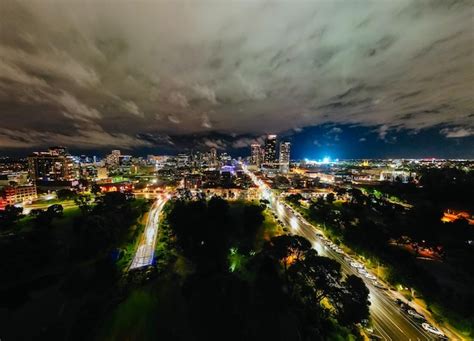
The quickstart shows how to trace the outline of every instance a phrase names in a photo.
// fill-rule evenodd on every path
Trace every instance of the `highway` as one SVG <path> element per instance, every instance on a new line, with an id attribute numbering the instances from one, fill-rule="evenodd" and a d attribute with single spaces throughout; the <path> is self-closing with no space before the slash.
<path id="1" fill-rule="evenodd" d="M 359 274 L 356 269 L 350 266 L 349 262 L 345 260 L 343 255 L 339 254 L 323 243 L 321 238 L 316 236 L 316 229 L 302 218 L 298 217 L 285 205 L 277 203 L 284 207 L 278 211 L 282 212 L 279 216 L 282 221 L 290 226 L 293 233 L 303 236 L 311 242 L 320 255 L 332 258 L 338 261 L 341 265 L 342 270 L 345 275 L 357 275 L 363 279 L 370 291 L 370 299 L 371 303 L 370 310 L 375 334 L 381 337 L 385 340 L 437 340 L 434 336 L 425 331 L 407 315 L 403 313 L 393 299 L 388 294 L 388 292 L 375 287 L 370 280 Z M 298 218 L 298 224 L 295 224 L 293 216 Z"/>
<path id="2" fill-rule="evenodd" d="M 156 199 L 152 206 L 150 210 L 145 228 L 135 255 L 133 260 L 130 266 L 130 269 L 133 269 L 151 265 L 153 261 L 155 246 L 157 237 L 159 218 L 160 213 L 169 197 L 162 195 Z"/>
<path id="3" fill-rule="evenodd" d="M 322 231 L 319 230 L 314 226 L 308 223 L 305 219 L 286 204 L 280 202 L 266 185 L 252 173 L 247 171 L 249 175 L 257 186 L 262 190 L 262 198 L 269 200 L 271 209 L 272 209 L 285 226 L 289 226 L 292 233 L 302 236 L 309 240 L 320 255 L 332 258 L 341 263 L 341 269 L 346 276 L 353 274 L 362 278 L 369 289 L 370 293 L 370 313 L 372 321 L 373 330 L 373 335 L 378 336 L 382 340 L 438 340 L 438 337 L 426 331 L 417 323 L 409 317 L 409 315 L 402 311 L 396 303 L 394 295 L 390 290 L 385 290 L 375 287 L 372 281 L 359 274 L 356 269 L 350 265 L 351 259 L 346 255 L 338 253 L 332 249 L 324 242 L 325 238 L 316 235 L 317 233 L 322 235 Z"/>

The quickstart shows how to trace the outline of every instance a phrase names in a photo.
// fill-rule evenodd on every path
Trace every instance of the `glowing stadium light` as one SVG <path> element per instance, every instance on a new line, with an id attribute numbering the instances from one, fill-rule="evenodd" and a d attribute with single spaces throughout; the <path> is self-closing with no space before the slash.
<path id="1" fill-rule="evenodd" d="M 330 163 L 331 159 L 331 158 L 327 156 L 323 158 L 322 162 L 323 164 L 327 164 Z"/>

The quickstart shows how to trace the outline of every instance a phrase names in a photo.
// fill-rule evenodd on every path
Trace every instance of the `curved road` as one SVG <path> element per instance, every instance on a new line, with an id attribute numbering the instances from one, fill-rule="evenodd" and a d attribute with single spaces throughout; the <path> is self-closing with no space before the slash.
<path id="1" fill-rule="evenodd" d="M 133 269 L 151 265 L 153 261 L 155 246 L 157 237 L 159 217 L 161 211 L 164 205 L 168 199 L 166 196 L 160 196 L 153 204 L 150 210 L 146 226 L 142 236 L 140 242 L 133 260 L 130 266 L 130 269 Z"/>

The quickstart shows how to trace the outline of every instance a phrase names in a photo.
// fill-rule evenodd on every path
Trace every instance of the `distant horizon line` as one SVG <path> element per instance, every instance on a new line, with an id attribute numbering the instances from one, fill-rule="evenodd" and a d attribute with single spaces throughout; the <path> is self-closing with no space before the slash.
<path id="1" fill-rule="evenodd" d="M 291 159 L 291 162 L 299 162 L 304 161 L 308 162 L 329 163 L 335 163 L 345 161 L 360 161 L 358 160 L 373 161 L 381 160 L 388 161 L 392 160 L 415 161 L 474 161 L 474 158 L 470 158 L 456 157 L 453 158 L 439 157 L 374 157 L 358 157 L 354 158 L 338 158 L 330 159 L 330 161 L 322 162 L 324 158 L 315 159 L 303 158 Z M 177 156 L 182 153 L 178 152 L 179 153 L 173 154 L 142 154 L 138 155 L 128 154 L 121 154 L 129 156 L 145 158 L 150 155 L 155 156 L 166 156 L 173 157 Z M 109 154 L 69 154 L 70 156 L 77 157 L 85 156 L 88 157 L 97 157 L 104 158 Z M 0 159 L 13 158 L 19 159 L 26 158 L 33 155 L 31 153 L 27 155 L 18 156 L 10 155 L 0 155 Z M 229 152 L 222 151 L 230 155 L 233 159 L 237 159 L 239 157 L 244 158 L 251 157 L 250 155 L 233 157 Z M 183 153 L 188 154 L 187 152 L 183 152 Z"/>

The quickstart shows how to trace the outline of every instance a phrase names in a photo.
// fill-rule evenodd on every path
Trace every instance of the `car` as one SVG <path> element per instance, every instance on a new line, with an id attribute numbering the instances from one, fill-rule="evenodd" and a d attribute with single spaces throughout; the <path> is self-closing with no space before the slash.
<path id="1" fill-rule="evenodd" d="M 384 285 L 376 280 L 373 280 L 372 283 L 376 288 L 384 290 L 388 290 L 388 288 Z"/>
<path id="2" fill-rule="evenodd" d="M 345 255 L 344 260 L 348 262 L 352 262 L 352 258 L 348 256 L 346 256 Z"/>
<path id="3" fill-rule="evenodd" d="M 444 333 L 435 327 L 431 325 L 430 324 L 425 322 L 426 323 L 422 323 L 422 328 L 429 332 L 438 336 L 444 337 L 445 336 Z"/>
<path id="4" fill-rule="evenodd" d="M 345 252 L 341 249 L 339 248 L 335 250 L 338 254 L 342 254 Z"/>
<path id="5" fill-rule="evenodd" d="M 405 301 L 404 303 L 401 299 L 397 298 L 395 302 L 396 304 L 400 306 L 405 305 Z"/>
<path id="6" fill-rule="evenodd" d="M 424 316 L 418 313 L 416 310 L 412 309 L 408 309 L 407 311 L 408 315 L 409 315 L 414 318 L 420 320 L 426 320 Z"/>
<path id="7" fill-rule="evenodd" d="M 357 271 L 361 274 L 366 275 L 367 273 L 367 271 L 363 268 L 358 268 Z"/>
<path id="8" fill-rule="evenodd" d="M 350 263 L 351 266 L 355 268 L 363 268 L 363 265 L 357 262 L 354 261 Z"/>
<path id="9" fill-rule="evenodd" d="M 372 275 L 374 274 L 367 273 L 366 272 L 365 277 L 371 280 L 376 280 L 376 276 Z"/>

